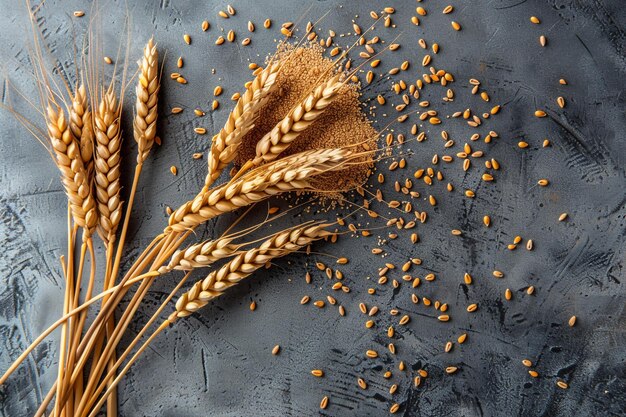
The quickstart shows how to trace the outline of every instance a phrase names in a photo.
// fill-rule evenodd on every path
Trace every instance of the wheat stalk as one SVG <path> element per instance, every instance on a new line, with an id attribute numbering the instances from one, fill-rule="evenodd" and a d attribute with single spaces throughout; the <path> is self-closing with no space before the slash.
<path id="1" fill-rule="evenodd" d="M 158 93 L 160 88 L 160 81 L 158 72 L 158 53 L 153 38 L 151 38 L 145 47 L 143 57 L 138 63 L 140 71 L 139 78 L 136 88 L 136 103 L 135 105 L 136 113 L 133 124 L 133 132 L 134 138 L 138 145 L 138 150 L 137 163 L 142 164 L 147 157 L 155 141 L 156 133 Z"/>
<path id="2" fill-rule="evenodd" d="M 208 157 L 208 172 L 205 183 L 206 190 L 218 178 L 225 167 L 234 159 L 242 138 L 251 130 L 259 109 L 265 104 L 274 86 L 279 69 L 279 64 L 275 63 L 270 65 L 258 74 L 239 99 L 231 112 L 225 125 L 218 134 L 214 136 Z"/>
<path id="3" fill-rule="evenodd" d="M 205 279 L 194 284 L 190 290 L 182 295 L 176 304 L 176 309 L 150 336 L 138 349 L 113 381 L 114 373 L 110 371 L 95 392 L 102 392 L 105 384 L 110 382 L 110 386 L 98 400 L 94 393 L 89 404 L 91 411 L 89 417 L 95 416 L 100 408 L 125 374 L 154 338 L 180 317 L 186 317 L 204 306 L 211 300 L 219 296 L 228 288 L 236 284 L 274 259 L 296 251 L 316 240 L 324 238 L 332 234 L 325 229 L 330 224 L 308 224 L 277 233 L 260 246 L 240 254 L 221 268 L 208 275 Z M 165 302 L 157 311 L 121 356 L 114 369 L 118 367 L 150 325 L 158 316 Z M 189 276 L 188 272 L 181 282 L 170 294 L 167 300 L 171 298 L 182 283 Z"/>
<path id="4" fill-rule="evenodd" d="M 192 245 L 183 250 L 176 251 L 172 257 L 168 265 L 159 268 L 158 272 L 161 274 L 174 270 L 181 270 L 188 271 L 197 268 L 206 267 L 221 259 L 234 255 L 240 246 L 232 244 L 233 238 L 219 238 L 219 239 L 207 241 Z"/>
<path id="5" fill-rule="evenodd" d="M 226 290 L 276 258 L 281 257 L 298 250 L 317 240 L 333 234 L 325 229 L 329 224 L 317 224 L 303 227 L 298 227 L 277 233 L 257 247 L 239 254 L 219 269 L 212 272 L 204 279 L 195 283 L 192 288 L 181 296 L 176 303 L 176 311 L 169 316 L 169 321 L 173 322 L 180 318 L 188 316 L 206 305 L 210 301 L 220 295 Z"/>
<path id="6" fill-rule="evenodd" d="M 241 177 L 213 190 L 200 194 L 193 200 L 184 204 L 170 216 L 169 225 L 165 230 L 166 233 L 174 232 L 183 232 L 219 215 L 263 200 L 275 195 L 285 192 L 312 189 L 308 179 L 324 172 L 340 169 L 352 152 L 346 149 L 337 148 L 310 151 L 299 153 L 260 167 L 245 174 Z"/>
<path id="7" fill-rule="evenodd" d="M 96 143 L 95 166 L 95 180 L 100 220 L 99 234 L 106 243 L 114 242 L 116 230 L 120 222 L 122 214 L 122 202 L 120 198 L 120 166 L 121 130 L 120 123 L 121 107 L 118 102 L 113 88 L 109 88 L 102 97 L 97 110 L 94 115 L 93 121 Z"/>
<path id="8" fill-rule="evenodd" d="M 299 103 L 269 132 L 260 139 L 256 147 L 256 157 L 253 164 L 257 165 L 274 160 L 309 126 L 322 114 L 333 101 L 343 84 L 340 80 L 341 75 L 337 74 L 318 86 L 305 98 Z"/>
<path id="9" fill-rule="evenodd" d="M 58 167 L 61 172 L 61 177 L 68 199 L 73 220 L 80 227 L 87 231 L 92 230 L 97 223 L 96 205 L 91 193 L 91 186 L 83 162 L 78 144 L 66 120 L 63 110 L 57 105 L 50 102 L 47 106 L 47 118 L 46 123 L 49 137 Z"/>

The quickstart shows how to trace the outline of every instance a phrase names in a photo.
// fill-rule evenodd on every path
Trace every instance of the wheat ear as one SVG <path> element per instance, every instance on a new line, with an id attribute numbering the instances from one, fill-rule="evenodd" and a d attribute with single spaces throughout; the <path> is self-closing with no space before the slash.
<path id="1" fill-rule="evenodd" d="M 299 103 L 269 132 L 261 138 L 256 147 L 256 157 L 254 161 L 255 165 L 274 160 L 308 127 L 322 114 L 333 101 L 343 84 L 340 80 L 341 75 L 337 74 L 318 86 L 305 98 Z"/>
<path id="2" fill-rule="evenodd" d="M 206 267 L 212 264 L 218 260 L 233 256 L 241 245 L 232 244 L 233 238 L 221 238 L 191 245 L 185 249 L 176 251 L 167 265 L 159 268 L 158 272 L 161 274 L 174 270 L 181 270 L 188 271 L 197 268 Z"/>
<path id="3" fill-rule="evenodd" d="M 51 103 L 47 105 L 47 129 L 57 165 L 61 172 L 61 178 L 68 198 L 73 220 L 78 226 L 83 228 L 87 231 L 93 229 L 97 223 L 96 205 L 91 193 L 91 186 L 83 162 L 78 144 L 67 122 L 63 111 L 58 105 Z"/>
<path id="4" fill-rule="evenodd" d="M 225 167 L 235 158 L 237 150 L 241 143 L 242 137 L 251 130 L 259 109 L 265 104 L 274 86 L 280 68 L 278 62 L 270 65 L 259 73 L 239 99 L 235 107 L 231 112 L 225 125 L 218 134 L 214 136 L 208 157 L 208 172 L 205 183 L 206 190 L 218 178 Z"/>
<path id="5" fill-rule="evenodd" d="M 285 192 L 312 189 L 308 179 L 325 172 L 340 169 L 353 152 L 346 149 L 337 148 L 310 151 L 299 153 L 260 167 L 245 174 L 241 177 L 213 190 L 201 194 L 191 201 L 184 204 L 170 216 L 169 226 L 165 229 L 165 233 L 186 231 L 203 223 L 219 215 L 263 200 L 275 195 Z"/>
<path id="6" fill-rule="evenodd" d="M 156 133 L 158 93 L 160 88 L 160 83 L 158 67 L 158 53 L 153 38 L 151 38 L 145 47 L 143 57 L 138 63 L 140 72 L 138 82 L 136 88 L 136 102 L 135 107 L 136 113 L 133 124 L 133 132 L 134 138 L 138 145 L 138 150 L 137 163 L 142 164 L 147 157 L 155 141 Z"/>
<path id="7" fill-rule="evenodd" d="M 296 251 L 309 244 L 332 234 L 325 229 L 329 224 L 317 224 L 312 226 L 298 227 L 280 232 L 263 242 L 260 247 L 251 249 L 238 255 L 219 269 L 212 272 L 204 279 L 195 283 L 190 290 L 183 294 L 176 303 L 176 311 L 170 315 L 169 321 L 173 322 L 180 318 L 188 316 L 208 304 L 208 302 L 222 294 L 227 289 L 239 282 L 274 259 Z"/>
<path id="8" fill-rule="evenodd" d="M 122 139 L 121 134 L 120 120 L 121 108 L 113 88 L 109 88 L 102 97 L 97 110 L 94 115 L 93 120 L 96 143 L 95 166 L 95 181 L 100 223 L 98 231 L 104 241 L 109 243 L 115 240 L 115 233 L 120 222 L 122 211 L 122 203 L 120 197 L 120 152 Z"/>
<path id="9" fill-rule="evenodd" d="M 79 146 L 80 154 L 86 174 L 87 181 L 89 185 L 91 200 L 95 203 L 95 199 L 92 186 L 94 162 L 93 158 L 94 150 L 93 130 L 92 121 L 92 114 L 89 108 L 85 85 L 80 85 L 75 92 L 71 102 L 69 126 L 75 139 Z M 89 237 L 93 234 L 96 224 L 94 224 L 88 231 Z"/>

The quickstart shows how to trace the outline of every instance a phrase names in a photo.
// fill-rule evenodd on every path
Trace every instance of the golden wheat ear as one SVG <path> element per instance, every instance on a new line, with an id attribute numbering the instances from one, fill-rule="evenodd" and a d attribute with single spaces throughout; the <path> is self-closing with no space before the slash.
<path id="1" fill-rule="evenodd" d="M 187 231 L 221 214 L 241 208 L 266 199 L 272 196 L 291 191 L 304 191 L 312 189 L 309 180 L 313 177 L 322 173 L 341 168 L 348 159 L 352 152 L 346 149 L 323 149 L 304 152 L 283 158 L 250 171 L 239 178 L 213 190 L 201 194 L 195 199 L 182 205 L 170 217 L 169 224 L 164 233 Z"/>
<path id="2" fill-rule="evenodd" d="M 337 74 L 318 86 L 289 112 L 280 122 L 257 143 L 256 152 L 255 165 L 274 160 L 291 145 L 294 140 L 308 127 L 323 114 L 326 109 L 333 101 L 343 84 L 340 80 L 340 74 Z"/>
<path id="3" fill-rule="evenodd" d="M 158 53 L 156 45 L 152 37 L 145 47 L 142 58 L 138 63 L 139 69 L 139 76 L 136 88 L 136 92 L 135 115 L 133 123 L 133 135 L 138 147 L 137 163 L 142 164 L 146 159 L 154 143 L 156 136 L 156 127 L 158 112 L 158 95 L 160 88 L 160 80 L 158 62 Z"/>
<path id="4" fill-rule="evenodd" d="M 95 202 L 91 193 L 91 185 L 84 167 L 78 143 L 75 139 L 67 122 L 64 111 L 59 106 L 48 104 L 46 120 L 49 138 L 56 160 L 57 165 L 61 172 L 61 177 L 69 202 L 73 220 L 80 227 L 90 231 L 95 226 L 97 219 L 95 208 Z"/>
<path id="5" fill-rule="evenodd" d="M 229 115 L 226 124 L 214 138 L 208 156 L 208 172 L 205 183 L 205 189 L 211 186 L 220 175 L 225 167 L 234 160 L 242 139 L 253 127 L 255 118 L 258 117 L 258 112 L 265 103 L 273 89 L 280 67 L 279 63 L 273 63 L 257 73 L 255 79 L 250 83 L 245 92 L 238 100 L 236 105 Z"/>
<path id="6" fill-rule="evenodd" d="M 95 184 L 98 203 L 99 221 L 98 232 L 105 243 L 109 243 L 115 240 L 115 234 L 122 216 L 122 202 L 120 196 L 121 184 L 120 180 L 121 168 L 121 147 L 122 139 L 120 122 L 121 112 L 121 106 L 118 101 L 117 96 L 113 88 L 109 88 L 107 92 L 102 96 L 98 108 L 94 113 L 93 124 L 96 145 L 95 160 Z"/>
<path id="7" fill-rule="evenodd" d="M 176 303 L 176 311 L 171 314 L 168 320 L 172 323 L 179 318 L 188 316 L 206 305 L 213 299 L 221 295 L 225 291 L 267 264 L 275 259 L 297 251 L 315 241 L 333 234 L 326 229 L 329 224 L 315 224 L 302 227 L 297 227 L 276 233 L 258 247 L 253 248 L 238 255 L 219 269 L 212 272 L 204 279 L 195 283 L 190 290 L 183 294 Z"/>

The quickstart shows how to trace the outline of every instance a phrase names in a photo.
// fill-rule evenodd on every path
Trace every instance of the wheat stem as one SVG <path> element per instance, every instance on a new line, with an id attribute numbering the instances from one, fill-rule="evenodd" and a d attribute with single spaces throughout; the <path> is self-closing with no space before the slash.
<path id="1" fill-rule="evenodd" d="M 111 379 L 115 377 L 115 373 L 147 331 L 157 319 L 165 308 L 191 275 L 191 271 L 188 271 L 166 298 L 137 335 L 133 339 L 120 356 L 114 365 L 95 391 L 85 410 L 88 410 L 92 407 L 94 402 L 98 399 L 98 396 L 104 389 L 107 385 L 113 393 L 115 388 Z M 96 408 L 100 409 L 101 405 Z M 124 375 L 127 372 L 123 371 Z"/>
<path id="2" fill-rule="evenodd" d="M 237 283 L 274 259 L 296 251 L 316 240 L 321 239 L 332 234 L 325 229 L 329 224 L 316 224 L 303 227 L 297 227 L 277 233 L 263 243 L 260 247 L 249 250 L 239 255 L 219 269 L 211 273 L 203 280 L 198 282 L 187 292 L 180 297 L 176 304 L 176 311 L 156 329 L 137 351 L 109 386 L 107 390 L 92 409 L 88 417 L 94 417 L 117 385 L 133 364 L 157 335 L 180 317 L 184 317 L 204 306 L 212 299 L 222 294 L 225 289 Z M 101 390 L 105 382 L 115 375 L 111 374 L 106 376 L 101 386 Z"/>
<path id="3" fill-rule="evenodd" d="M 89 250 L 91 264 L 89 280 L 85 296 L 85 302 L 91 301 L 95 282 L 96 264 L 95 252 L 94 251 L 93 242 L 90 237 L 87 241 L 88 250 Z M 76 351 L 80 342 L 80 338 L 82 334 L 87 316 L 87 311 L 80 312 L 78 319 L 79 321 L 75 338 L 74 351 Z M 74 385 L 75 406 L 77 407 L 83 393 L 83 374 L 80 373 Z M 79 307 L 77 306 L 73 311 L 74 311 Z"/>
<path id="4" fill-rule="evenodd" d="M 70 330 L 70 338 L 68 350 L 68 356 L 64 381 L 62 381 L 63 386 L 62 390 L 69 393 L 70 397 L 67 407 L 69 411 L 73 410 L 73 405 L 74 391 L 67 383 L 68 374 L 67 370 L 73 369 L 76 353 L 76 348 L 78 345 L 80 338 L 82 332 L 80 328 L 80 318 L 75 318 L 71 321 Z M 75 309 L 79 303 L 80 291 L 84 265 L 87 248 L 87 242 L 82 242 L 81 246 L 78 269 L 75 282 L 73 284 L 75 288 L 70 307 L 71 310 Z M 86 233 L 82 235 L 85 237 Z"/>
<path id="5" fill-rule="evenodd" d="M 81 373 L 104 330 L 103 321 L 108 320 L 114 312 L 115 307 L 118 305 L 125 293 L 123 290 L 129 288 L 121 284 L 112 294 L 110 299 L 105 303 L 96 317 L 86 332 L 78 348 L 77 352 L 80 358 L 73 370 L 72 376 L 70 380 L 70 384 L 74 384 L 80 373 Z M 143 271 L 151 260 L 160 253 L 163 246 L 168 242 L 168 238 L 162 240 L 162 234 L 155 239 L 157 242 L 143 258 L 143 260 L 134 264 L 121 282 L 125 284 L 136 271 Z M 63 397 L 61 403 L 66 399 Z"/>
<path id="6" fill-rule="evenodd" d="M 149 345 L 163 330 L 169 326 L 169 321 L 165 320 L 152 335 L 146 340 L 121 371 L 120 371 L 118 376 L 111 382 L 110 386 L 93 408 L 91 412 L 87 417 L 95 417 L 100 409 L 104 403 L 108 398 L 112 391 L 119 383 L 121 379 L 126 373 L 137 359 L 145 350 Z"/>
<path id="7" fill-rule="evenodd" d="M 101 376 L 105 366 L 109 363 L 111 356 L 124 333 L 147 291 L 155 278 L 149 278 L 143 281 L 131 300 L 118 321 L 107 342 L 102 353 L 97 361 L 92 364 L 92 378 L 91 374 L 84 392 L 84 395 L 78 408 L 78 416 L 85 409 L 87 400 L 92 396 L 97 383 Z M 180 236 L 177 234 L 172 234 L 166 238 L 165 242 L 149 270 L 156 270 L 171 256 L 174 250 L 171 246 L 178 247 L 189 234 L 184 234 Z M 119 300 L 114 304 L 119 305 Z M 177 237 L 181 240 L 176 242 Z"/>
<path id="8" fill-rule="evenodd" d="M 73 285 L 74 239 L 78 226 L 72 227 L 72 222 L 71 209 L 68 205 L 67 228 L 67 248 L 68 252 L 67 263 L 65 270 L 66 289 L 64 294 L 63 313 L 67 313 L 71 304 Z M 67 351 L 67 341 L 70 324 L 69 322 L 65 322 L 62 328 L 60 341 L 59 356 L 57 379 L 58 383 L 56 389 L 56 395 L 59 399 L 63 393 L 63 386 L 62 382 L 64 377 Z M 61 411 L 60 404 L 57 400 L 54 408 L 56 416 L 59 416 Z"/>

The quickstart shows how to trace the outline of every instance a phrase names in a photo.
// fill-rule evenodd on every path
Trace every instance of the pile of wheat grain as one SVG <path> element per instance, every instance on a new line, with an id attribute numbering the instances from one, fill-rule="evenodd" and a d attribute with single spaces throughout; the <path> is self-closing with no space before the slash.
<path id="1" fill-rule="evenodd" d="M 364 153 L 363 157 L 353 160 L 354 164 L 345 170 L 320 175 L 310 182 L 321 191 L 342 189 L 347 190 L 362 185 L 366 180 L 373 161 L 373 154 L 364 152 L 375 149 L 377 133 L 363 112 L 359 96 L 359 84 L 346 83 L 341 86 L 332 102 L 320 116 L 300 134 L 291 146 L 281 156 L 289 155 L 308 150 L 324 148 L 337 148 L 353 144 L 360 144 L 353 150 Z M 274 90 L 265 106 L 260 110 L 253 129 L 242 139 L 242 145 L 235 161 L 240 165 L 255 157 L 257 143 L 268 132 L 293 108 L 317 86 L 336 75 L 339 71 L 335 62 L 323 55 L 324 50 L 317 44 L 310 44 L 303 46 L 281 45 L 273 59 L 281 68 L 276 79 Z"/>

